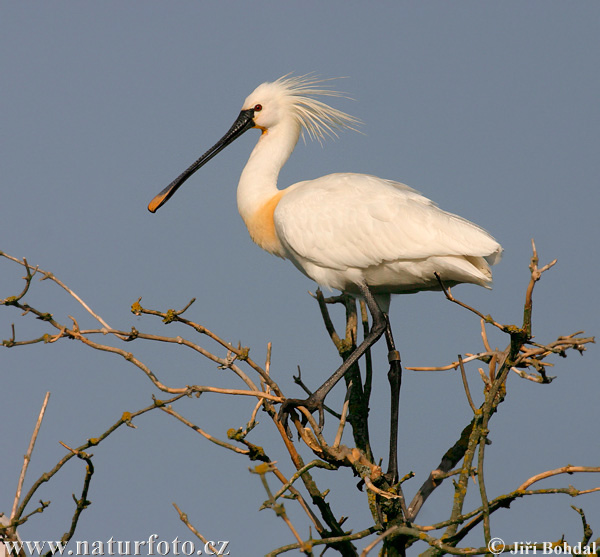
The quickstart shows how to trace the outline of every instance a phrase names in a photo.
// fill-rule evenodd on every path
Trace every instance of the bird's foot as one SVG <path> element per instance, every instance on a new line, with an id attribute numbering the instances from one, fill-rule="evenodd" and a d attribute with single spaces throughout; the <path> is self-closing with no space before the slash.
<path id="1" fill-rule="evenodd" d="M 278 415 L 279 419 L 284 425 L 289 434 L 287 422 L 289 416 L 297 407 L 305 407 L 311 414 L 318 410 L 319 416 L 319 428 L 322 428 L 324 424 L 324 397 L 316 396 L 314 393 L 306 399 L 286 399 L 281 405 Z M 301 424 L 305 425 L 309 419 L 302 413 Z"/>

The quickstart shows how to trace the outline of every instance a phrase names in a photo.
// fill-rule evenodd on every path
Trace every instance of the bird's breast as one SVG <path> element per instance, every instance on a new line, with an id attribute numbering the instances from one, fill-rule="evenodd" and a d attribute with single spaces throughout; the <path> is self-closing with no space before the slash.
<path id="1" fill-rule="evenodd" d="M 252 240 L 263 249 L 270 253 L 280 257 L 284 257 L 284 250 L 276 232 L 274 221 L 274 212 L 285 191 L 283 190 L 278 192 L 270 198 L 256 210 L 247 216 L 242 215 Z"/>

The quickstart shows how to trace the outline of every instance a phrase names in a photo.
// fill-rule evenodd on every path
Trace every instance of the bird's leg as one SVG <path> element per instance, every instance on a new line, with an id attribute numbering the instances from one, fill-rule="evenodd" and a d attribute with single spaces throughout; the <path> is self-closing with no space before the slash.
<path id="1" fill-rule="evenodd" d="M 388 317 L 386 314 L 386 326 L 385 335 L 388 348 L 388 359 L 390 364 L 390 368 L 388 374 L 388 380 L 390 384 L 391 400 L 390 435 L 389 458 L 388 470 L 385 476 L 390 484 L 395 484 L 398 480 L 398 461 L 397 457 L 398 441 L 399 401 L 402 377 L 402 371 L 400 353 L 396 350 Z"/>
<path id="2" fill-rule="evenodd" d="M 383 334 L 389 326 L 386 315 L 382 312 L 367 285 L 363 283 L 358 285 L 368 307 L 373 319 L 373 323 L 369 332 L 360 345 L 355 349 L 338 369 L 320 387 L 305 400 L 297 399 L 286 399 L 282 404 L 279 413 L 279 418 L 284 421 L 291 410 L 299 406 L 307 408 L 311 413 L 317 410 L 319 411 L 319 424 L 321 428 L 324 423 L 324 417 L 323 404 L 326 397 L 329 392 L 354 364 L 370 347 L 374 345 Z"/>

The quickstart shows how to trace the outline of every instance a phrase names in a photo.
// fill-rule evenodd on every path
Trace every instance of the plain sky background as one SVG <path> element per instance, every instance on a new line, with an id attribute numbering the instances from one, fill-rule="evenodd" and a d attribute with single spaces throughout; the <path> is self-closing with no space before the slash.
<path id="1" fill-rule="evenodd" d="M 141 295 L 145 308 L 181 308 L 194 296 L 198 300 L 186 314 L 232 342 L 249 346 L 254 359 L 263 363 L 268 340 L 273 342 L 272 375 L 290 396 L 301 396 L 291 377 L 300 364 L 306 382 L 315 389 L 339 362 L 326 334 L 316 304 L 306 292 L 316 287 L 289 264 L 264 253 L 252 243 L 236 210 L 234 186 L 258 135 L 251 131 L 203 168 L 154 216 L 145 209 L 149 200 L 221 136 L 236 118 L 245 97 L 259 84 L 290 72 L 347 78 L 335 84 L 354 100 L 334 99 L 331 104 L 362 119 L 362 134 L 347 132 L 323 145 L 301 142 L 281 175 L 282 186 L 336 171 L 366 172 L 408 183 L 447 209 L 485 226 L 503 245 L 506 255 L 494 271 L 494 290 L 463 285 L 454 294 L 504 323 L 520 323 L 533 236 L 543 264 L 557 257 L 558 263 L 535 288 L 534 332 L 539 343 L 580 330 L 598 333 L 599 71 L 600 5 L 596 2 L 393 2 L 155 1 L 133 2 L 2 2 L 0 18 L 2 125 L 0 216 L 0 249 L 55 273 L 114 327 L 195 338 L 190 331 L 132 315 L 128 307 Z M 259 555 L 295 540 L 271 510 L 257 511 L 266 495 L 248 460 L 216 447 L 157 410 L 136 421 L 137 429 L 123 428 L 93 451 L 96 470 L 88 497 L 94 504 L 82 514 L 75 540 L 141 540 L 156 532 L 162 540 L 193 539 L 170 505 L 175 500 L 208 539 L 230 540 L 231 556 Z M 9 513 L 22 461 L 45 391 L 53 392 L 26 481 L 26 488 L 65 453 L 59 441 L 75 446 L 101 433 L 123 413 L 149 405 L 154 388 L 141 372 L 120 358 L 64 340 L 55 344 L 0 350 L 1 409 L 0 510 Z M 490 498 L 512 490 L 533 474 L 568 464 L 598 466 L 600 458 L 598 358 L 592 345 L 586 355 L 553 360 L 558 378 L 549 386 L 509 377 L 509 395 L 492 421 L 486 475 Z M 400 473 L 416 472 L 404 490 L 410 498 L 469 420 L 470 411 L 457 373 L 405 373 L 401 402 Z M 392 303 L 392 323 L 405 365 L 439 365 L 481 348 L 478 319 L 433 292 L 397 298 Z M 574 499 L 559 494 L 521 500 L 492 516 L 493 534 L 508 541 L 581 540 L 581 520 L 569 505 L 582 507 L 599 535 L 600 494 Z M 182 349 L 138 342 L 127 345 L 171 387 L 193 383 L 240 386 L 212 364 Z M 68 529 L 73 507 L 71 493 L 80 491 L 84 465 L 74 459 L 36 496 L 53 504 L 21 528 L 22 539 L 58 539 Z M 207 395 L 177 406 L 186 417 L 219 438 L 246 423 L 254 402 Z M 348 471 L 315 474 L 321 489 L 332 488 L 329 500 L 338 515 L 350 514 L 349 527 L 359 530 L 371 524 L 365 497 Z M 387 459 L 388 395 L 384 346 L 377 347 L 372 430 L 376 454 Z M 34 283 L 29 301 L 64 323 L 72 313 L 87 327 L 94 324 L 61 290 L 47 282 Z M 0 311 L 0 338 L 8 338 L 13 321 L 20 340 L 46 332 L 41 324 L 6 307 Z M 288 475 L 292 469 L 267 417 L 250 440 L 262 446 Z M 449 516 L 450 482 L 428 501 L 418 519 L 423 525 Z M 22 269 L 1 260 L 0 298 L 22 290 Z M 557 476 L 538 487 L 597 487 L 599 476 Z M 285 505 L 304 538 L 309 536 L 307 523 L 289 500 Z M 476 400 L 481 402 L 481 385 L 475 364 L 467 368 Z M 508 340 L 490 330 L 491 343 L 503 347 Z M 330 403 L 342 401 L 343 389 L 336 388 Z M 479 532 L 466 540 L 474 546 L 483 542 Z"/>

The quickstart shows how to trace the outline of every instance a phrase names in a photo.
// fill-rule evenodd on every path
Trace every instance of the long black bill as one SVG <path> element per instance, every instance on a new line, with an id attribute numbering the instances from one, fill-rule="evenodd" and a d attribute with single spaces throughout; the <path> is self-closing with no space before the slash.
<path id="1" fill-rule="evenodd" d="M 157 211 L 164 203 L 166 203 L 177 190 L 188 178 L 223 149 L 246 131 L 254 126 L 253 118 L 254 114 L 254 109 L 241 110 L 237 119 L 227 133 L 212 147 L 164 189 L 159 194 L 155 196 L 148 206 L 148 210 L 153 213 Z"/>

